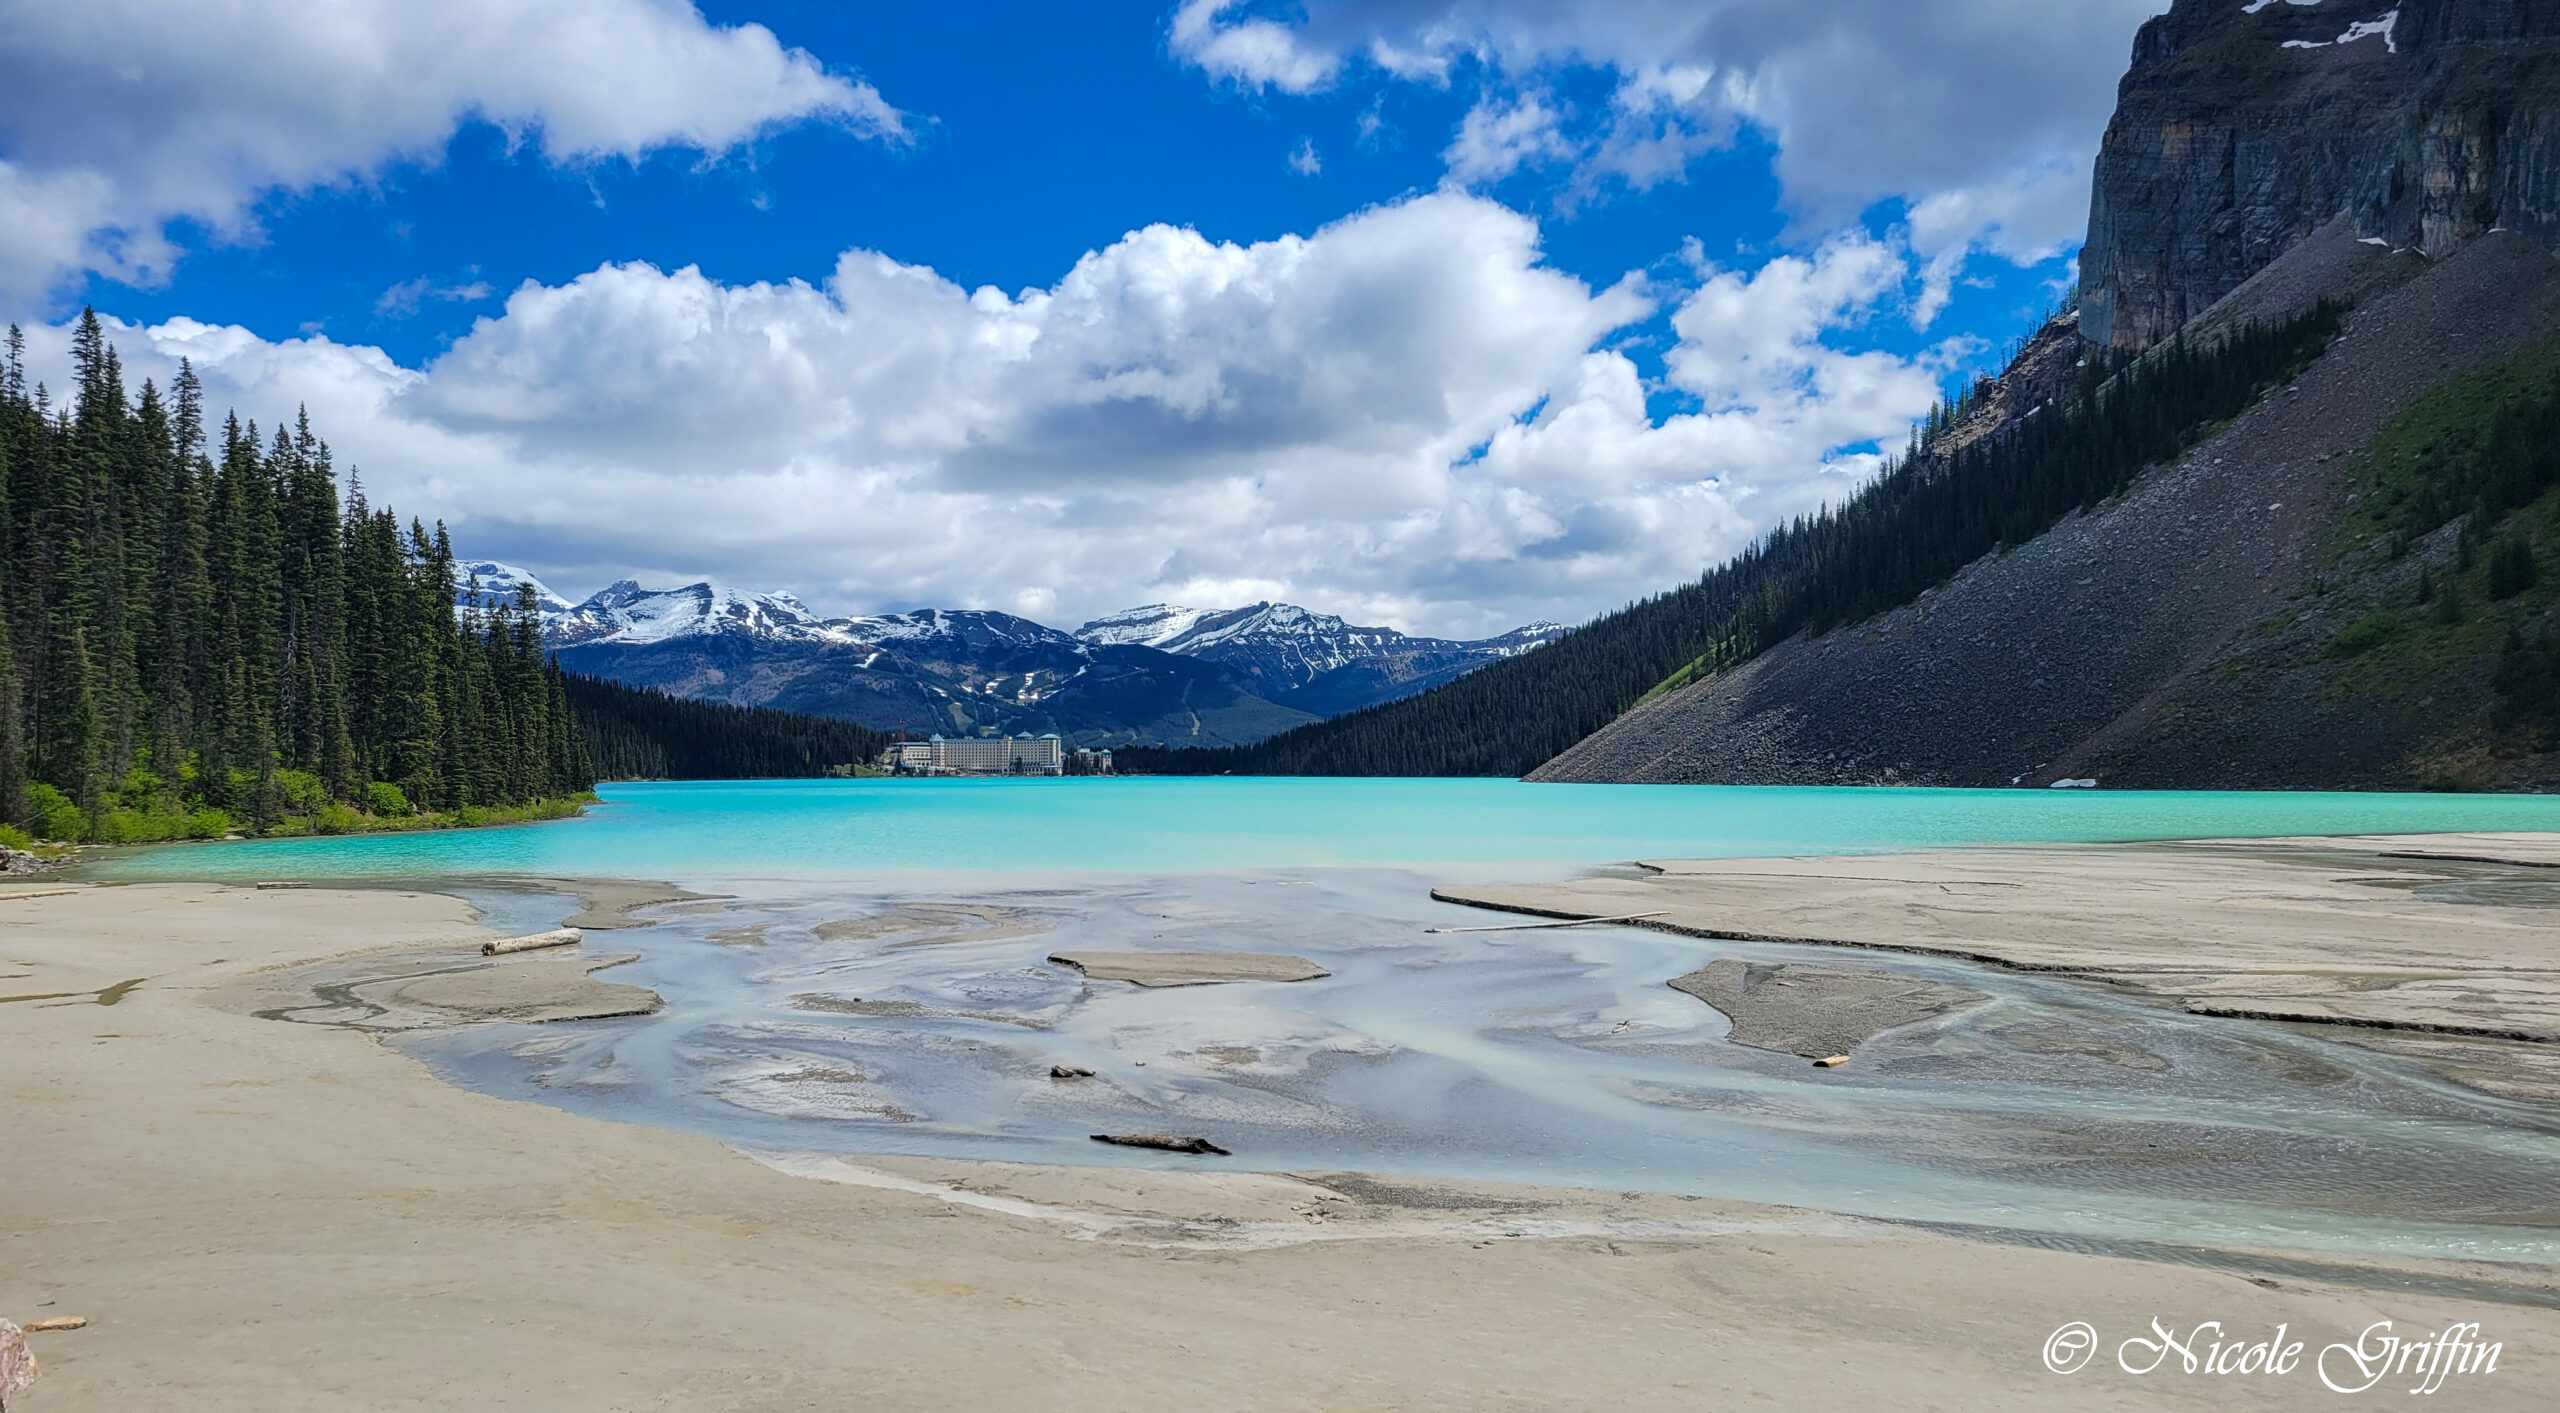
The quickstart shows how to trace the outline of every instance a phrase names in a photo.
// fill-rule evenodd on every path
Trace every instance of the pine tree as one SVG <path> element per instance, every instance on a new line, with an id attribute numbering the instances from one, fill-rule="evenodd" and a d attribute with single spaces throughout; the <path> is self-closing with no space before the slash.
<path id="1" fill-rule="evenodd" d="M 73 325 L 74 396 L 61 408 L 24 378 L 22 334 L 13 327 L 0 351 L 0 818 L 59 837 L 118 840 L 212 834 L 236 827 L 346 828 L 370 808 L 509 806 L 583 792 L 592 784 L 584 741 L 528 603 L 483 616 L 454 613 L 450 540 L 368 504 L 352 471 L 342 503 L 333 455 L 304 414 L 268 435 L 230 416 L 208 449 L 202 383 L 184 362 L 166 394 L 150 382 L 128 396 L 119 357 L 93 312 Z"/>

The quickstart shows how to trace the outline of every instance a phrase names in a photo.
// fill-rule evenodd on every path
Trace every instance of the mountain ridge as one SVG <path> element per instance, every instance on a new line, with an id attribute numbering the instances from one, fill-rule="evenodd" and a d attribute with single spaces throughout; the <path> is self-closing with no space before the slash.
<path id="1" fill-rule="evenodd" d="M 572 605 L 529 571 L 498 560 L 476 560 L 456 596 L 457 611 L 488 608 L 531 586 L 542 609 L 545 642 L 566 666 L 604 678 L 734 706 L 771 707 L 895 728 L 952 733 L 1056 731 L 1074 744 L 1242 744 L 1308 721 L 1418 691 L 1543 644 L 1564 631 L 1543 623 L 1473 642 L 1410 636 L 1271 601 L 1214 611 L 1156 604 L 1103 617 L 1071 632 L 993 610 L 922 609 L 898 614 L 823 617 L 789 593 L 754 591 L 711 579 L 655 589 L 626 578 Z"/>
<path id="2" fill-rule="evenodd" d="M 1552 623 L 1536 622 L 1486 640 L 1455 640 L 1409 635 L 1390 628 L 1358 626 L 1292 605 L 1265 601 L 1234 609 L 1200 610 L 1174 605 L 1149 605 L 1092 620 L 1075 631 L 1078 637 L 1091 642 L 1131 643 L 1217 662 L 1242 672 L 1266 700 L 1328 717 L 1427 689 L 1477 668 L 1549 644 L 1568 630 Z"/>

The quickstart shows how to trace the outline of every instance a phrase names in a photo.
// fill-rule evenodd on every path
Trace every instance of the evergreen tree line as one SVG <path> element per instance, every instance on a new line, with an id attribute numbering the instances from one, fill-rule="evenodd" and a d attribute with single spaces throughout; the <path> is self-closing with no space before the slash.
<path id="1" fill-rule="evenodd" d="M 77 385 L 64 400 L 25 380 L 22 335 L 12 326 L 0 368 L 0 814 L 12 828 L 59 840 L 135 841 L 252 831 L 353 829 L 420 812 L 482 814 L 587 791 L 593 778 L 560 672 L 545 656 L 531 598 L 488 611 L 455 609 L 454 556 L 447 534 L 371 506 L 353 482 L 342 500 L 329 448 L 302 419 L 265 437 L 233 416 L 208 433 L 201 384 L 184 362 L 167 392 L 147 381 L 134 397 L 93 312 L 81 316 L 71 345 Z"/>
<path id="2" fill-rule="evenodd" d="M 872 762 L 890 743 L 890 735 L 852 722 L 767 708 L 751 708 L 679 698 L 661 691 L 571 672 L 565 678 L 567 702 L 583 727 L 586 749 L 600 780 L 669 780 L 807 778 L 849 773 L 852 766 Z"/>
<path id="3" fill-rule="evenodd" d="M 1122 749 L 1120 766 L 1133 772 L 1437 776 L 1525 774 L 1613 720 L 1649 693 L 1730 668 L 1800 631 L 1819 632 L 1905 604 L 1983 555 L 2036 537 L 2065 515 L 2121 491 L 2145 468 L 2173 456 L 2317 357 L 2342 323 L 2344 308 L 2327 303 L 2273 327 L 2250 325 L 2214 342 L 2180 336 L 2136 359 L 2093 350 L 2073 383 L 1997 433 L 1949 453 L 1933 449 L 1932 438 L 1962 419 L 1962 406 L 1944 407 L 1930 419 L 1932 431 L 1845 504 L 1779 527 L 1701 580 L 1604 616 L 1544 648 L 1496 663 L 1425 693 L 1295 729 L 1259 743 L 1223 749 Z"/>

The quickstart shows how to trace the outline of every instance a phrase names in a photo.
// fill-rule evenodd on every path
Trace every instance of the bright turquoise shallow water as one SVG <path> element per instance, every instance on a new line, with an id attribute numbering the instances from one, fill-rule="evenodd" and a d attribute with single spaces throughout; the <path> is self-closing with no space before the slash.
<path id="1" fill-rule="evenodd" d="M 2360 833 L 2560 829 L 2560 797 L 2521 796 L 1532 785 L 1508 780 L 1220 779 L 742 782 L 605 786 L 606 805 L 584 819 L 507 829 L 181 846 L 127 852 L 98 867 L 100 876 L 128 879 L 490 875 L 507 873 L 640 877 L 682 881 L 843 878 L 906 870 L 1186 873 L 1246 869 L 1526 862 L 1588 864 L 1646 858 L 1863 851 L 1957 844 Z"/>

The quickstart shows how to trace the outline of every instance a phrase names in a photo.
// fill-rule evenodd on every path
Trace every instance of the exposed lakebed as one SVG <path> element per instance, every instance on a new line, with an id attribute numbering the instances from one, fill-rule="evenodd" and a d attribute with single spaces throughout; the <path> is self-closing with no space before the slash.
<path id="1" fill-rule="evenodd" d="M 951 895 L 767 884 L 610 938 L 641 959 L 609 974 L 665 996 L 659 1014 L 585 1025 L 479 1027 L 399 1039 L 460 1084 L 591 1114 L 703 1133 L 756 1152 L 908 1154 L 1049 1163 L 1210 1163 L 1261 1170 L 1355 1170 L 1710 1194 L 2070 1237 L 2548 1262 L 2560 1253 L 2560 1116 L 2462 1090 L 2388 1056 L 2259 1022 L 2191 1016 L 2085 985 L 1934 959 L 1702 940 L 1619 926 L 1435 935 L 1427 927 L 1500 923 L 1498 916 L 1430 902 L 1425 877 L 1394 870 L 1321 870 L 1257 875 L 1130 878 Z M 1292 954 L 1328 976 L 1155 987 L 1090 976 L 1051 957 L 1075 951 Z M 1783 998 L 1774 1048 L 1734 1043 L 1726 1014 L 1667 983 L 1711 969 L 1752 1024 L 1742 991 Z M 1234 1157 L 1168 1157 L 1096 1147 L 1091 1133 L 1203 1134 Z M 540 892 L 474 892 L 523 923 L 542 920 Z M 1854 1045 L 1852 1064 L 1819 1070 L 1791 1051 Z M 1873 1038 L 1821 1031 L 1837 1007 Z"/>

